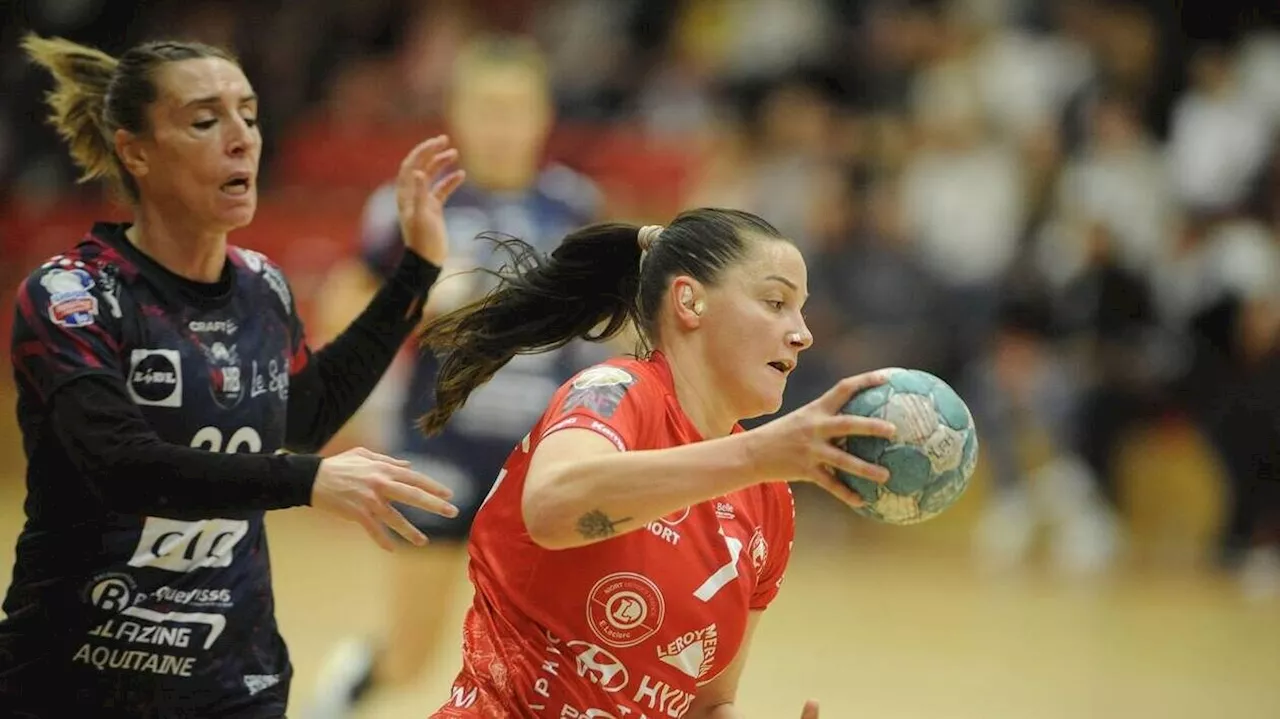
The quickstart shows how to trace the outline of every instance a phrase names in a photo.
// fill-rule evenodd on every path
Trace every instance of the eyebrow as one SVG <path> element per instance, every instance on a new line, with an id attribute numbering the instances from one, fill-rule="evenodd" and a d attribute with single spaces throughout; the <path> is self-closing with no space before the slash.
<path id="1" fill-rule="evenodd" d="M 800 292 L 799 287 L 792 281 L 782 276 L 774 274 L 776 275 L 770 275 L 765 277 L 764 280 L 768 281 L 772 280 L 783 284 L 795 292 Z M 803 299 L 808 300 L 808 295 L 806 294 Z"/>
<path id="2" fill-rule="evenodd" d="M 799 291 L 799 287 L 792 281 L 784 277 L 777 275 L 770 275 L 764 278 L 766 280 L 772 280 L 780 282 L 795 291 Z"/>
<path id="3" fill-rule="evenodd" d="M 215 95 L 198 98 L 190 101 L 184 104 L 183 108 L 201 105 L 207 105 L 220 104 L 222 97 Z M 258 101 L 258 94 L 250 94 L 240 97 L 240 104 L 244 104 Z"/>

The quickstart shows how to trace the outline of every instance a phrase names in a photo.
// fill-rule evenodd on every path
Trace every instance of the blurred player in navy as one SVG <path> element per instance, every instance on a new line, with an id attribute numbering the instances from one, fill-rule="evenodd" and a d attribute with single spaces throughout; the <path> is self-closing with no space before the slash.
<path id="1" fill-rule="evenodd" d="M 580 342 L 555 352 L 518 357 L 473 395 L 438 437 L 425 438 L 415 429 L 417 419 L 432 406 L 437 364 L 433 356 L 408 357 L 400 383 L 390 379 L 376 394 L 395 398 L 385 412 L 372 411 L 356 420 L 366 434 L 359 439 L 383 444 L 453 490 L 460 518 L 439 523 L 427 513 L 405 513 L 433 537 L 430 549 L 397 554 L 393 561 L 387 634 L 381 642 L 362 639 L 345 643 L 328 658 L 307 718 L 341 717 L 373 686 L 396 687 L 416 679 L 438 646 L 453 599 L 466 581 L 466 540 L 475 510 L 487 494 L 514 442 L 524 435 L 561 384 L 579 370 L 608 356 L 609 348 Z M 545 142 L 553 121 L 552 96 L 542 56 L 534 45 L 519 37 L 485 37 L 472 41 L 456 59 L 447 105 L 449 131 L 462 152 L 468 178 L 446 205 L 445 218 L 454 243 L 444 274 L 427 307 L 428 317 L 452 310 L 480 296 L 495 283 L 474 268 L 499 269 L 506 255 L 493 253 L 493 243 L 474 240 L 485 231 L 525 239 L 539 250 L 550 251 L 563 235 L 598 219 L 598 192 L 592 182 L 563 166 L 543 164 Z M 360 301 L 395 267 L 400 251 L 392 186 L 375 191 L 367 204 L 360 259 L 338 273 L 327 299 L 337 312 Z"/>
<path id="2" fill-rule="evenodd" d="M 446 138 L 429 139 L 406 156 L 396 183 L 398 219 L 408 251 L 354 323 L 322 351 L 309 351 L 289 285 L 279 268 L 261 254 L 227 244 L 227 233 L 253 220 L 261 143 L 255 94 L 234 58 L 218 47 L 151 41 L 114 58 L 70 42 L 29 37 L 23 47 L 55 80 L 51 118 L 88 179 L 104 177 L 130 202 L 133 222 L 95 224 L 77 244 L 34 269 L 18 292 L 11 350 L 18 390 L 18 416 L 28 462 L 26 516 L 0 626 L 0 717 L 281 717 L 285 712 L 293 669 L 275 620 L 264 511 L 307 504 L 360 524 L 387 549 L 396 548 L 387 527 L 419 545 L 426 539 L 394 510 L 393 501 L 452 517 L 447 489 L 391 458 L 360 448 L 330 458 L 292 452 L 317 452 L 364 401 L 420 318 L 427 295 L 446 257 L 443 203 L 464 178 Z"/>

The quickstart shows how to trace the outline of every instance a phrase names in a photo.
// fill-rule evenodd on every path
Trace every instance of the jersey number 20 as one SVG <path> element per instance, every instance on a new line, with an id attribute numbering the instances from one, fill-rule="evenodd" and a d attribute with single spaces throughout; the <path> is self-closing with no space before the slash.
<path id="1" fill-rule="evenodd" d="M 236 453 L 243 450 L 252 453 L 259 453 L 262 448 L 262 439 L 258 432 L 252 427 L 245 426 L 238 429 L 227 439 L 225 445 L 223 433 L 217 427 L 207 426 L 198 431 L 192 438 L 190 446 L 214 452 Z"/>

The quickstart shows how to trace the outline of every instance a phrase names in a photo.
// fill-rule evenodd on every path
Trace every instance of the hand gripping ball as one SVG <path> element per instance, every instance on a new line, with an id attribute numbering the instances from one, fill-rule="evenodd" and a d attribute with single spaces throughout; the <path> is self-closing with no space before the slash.
<path id="1" fill-rule="evenodd" d="M 887 420 L 897 426 L 896 436 L 891 440 L 875 437 L 851 436 L 837 442 L 848 452 L 869 462 L 882 465 L 890 471 L 891 479 L 883 485 L 838 470 L 836 476 L 860 495 L 867 504 L 854 509 L 861 515 L 894 525 L 914 524 L 933 518 L 955 503 L 968 487 L 977 462 L 978 439 L 971 412 L 966 404 L 946 382 L 927 372 L 911 369 L 887 368 L 888 382 L 857 393 L 842 409 L 843 413 Z"/>

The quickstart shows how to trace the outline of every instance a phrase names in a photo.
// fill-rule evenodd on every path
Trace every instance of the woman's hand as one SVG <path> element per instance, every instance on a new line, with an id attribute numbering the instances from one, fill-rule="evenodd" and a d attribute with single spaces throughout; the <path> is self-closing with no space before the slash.
<path id="1" fill-rule="evenodd" d="M 313 485 L 311 506 L 361 525 L 380 546 L 390 551 L 395 550 L 395 544 L 384 528 L 389 528 L 419 547 L 427 542 L 427 538 L 408 521 L 391 503 L 401 502 L 447 518 L 457 517 L 458 509 L 446 501 L 453 494 L 448 488 L 410 469 L 409 462 L 379 454 L 363 448 L 356 448 L 323 460 Z"/>
<path id="2" fill-rule="evenodd" d="M 444 218 L 444 204 L 465 179 L 464 170 L 456 169 L 446 172 L 458 160 L 458 151 L 451 147 L 447 136 L 441 135 L 425 141 L 411 150 L 402 162 L 396 181 L 396 198 L 402 238 L 407 248 L 438 267 L 443 266 L 448 253 L 448 238 Z"/>
<path id="3" fill-rule="evenodd" d="M 835 440 L 854 435 L 891 438 L 897 430 L 892 423 L 882 420 L 843 414 L 840 409 L 858 392 L 884 383 L 887 378 L 879 372 L 869 372 L 844 379 L 816 400 L 780 418 L 748 432 L 752 440 L 749 450 L 753 466 L 763 475 L 779 480 L 814 482 L 850 506 L 860 506 L 865 503 L 858 494 L 836 478 L 834 468 L 881 484 L 889 480 L 888 470 L 853 456 L 835 445 Z"/>

